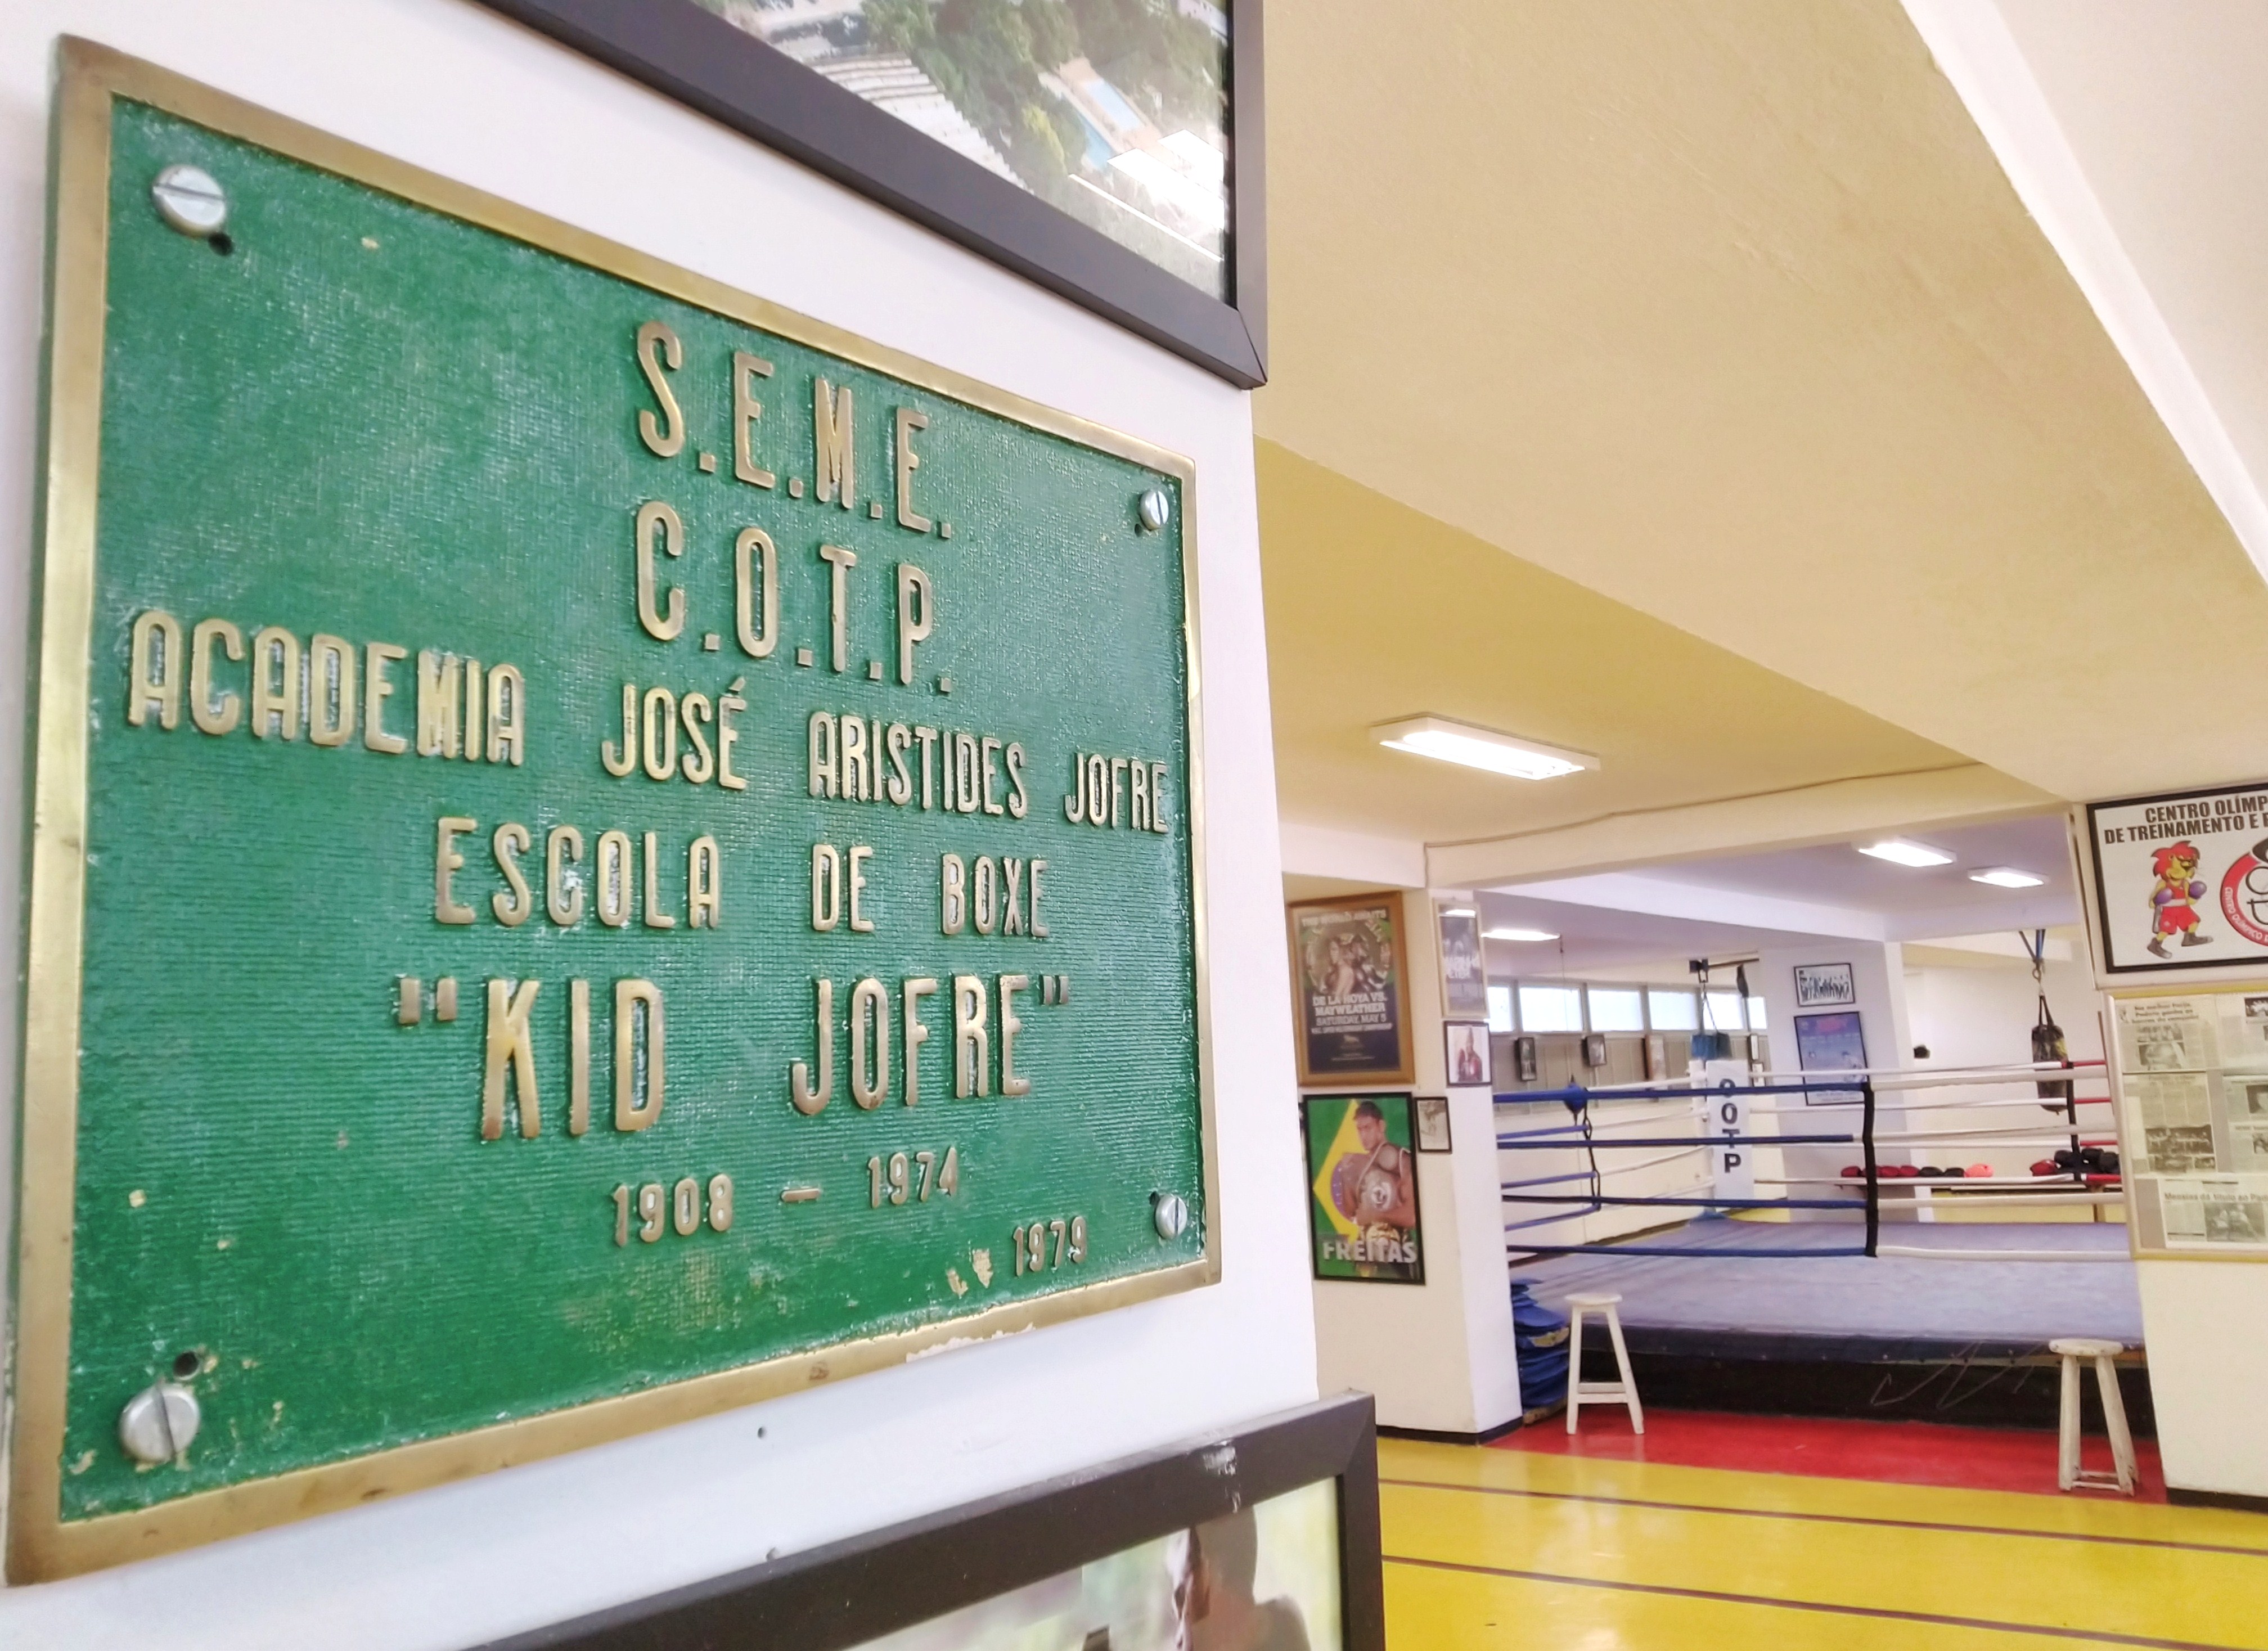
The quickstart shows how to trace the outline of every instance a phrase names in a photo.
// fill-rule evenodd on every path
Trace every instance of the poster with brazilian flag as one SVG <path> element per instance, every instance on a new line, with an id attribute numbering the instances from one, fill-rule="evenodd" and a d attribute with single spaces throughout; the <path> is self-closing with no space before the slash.
<path id="1" fill-rule="evenodd" d="M 1407 1093 L 1307 1096 L 1301 1106 L 1309 1177 L 1313 1275 L 1316 1279 L 1424 1284 L 1424 1266 L 1410 1097 Z"/>

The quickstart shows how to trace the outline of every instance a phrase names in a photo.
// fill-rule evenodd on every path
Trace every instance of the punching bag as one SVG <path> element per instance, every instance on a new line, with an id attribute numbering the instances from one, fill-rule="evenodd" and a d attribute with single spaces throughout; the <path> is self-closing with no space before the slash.
<path id="1" fill-rule="evenodd" d="M 2036 1021 L 2030 1033 L 2032 1061 L 2036 1064 L 2052 1061 L 2070 1065 L 2065 1031 L 2054 1022 L 2043 993 L 2038 997 Z M 2068 1080 L 2042 1080 L 2036 1082 L 2037 1094 L 2043 1102 L 2068 1103 L 2073 1095 L 2073 1084 Z"/>

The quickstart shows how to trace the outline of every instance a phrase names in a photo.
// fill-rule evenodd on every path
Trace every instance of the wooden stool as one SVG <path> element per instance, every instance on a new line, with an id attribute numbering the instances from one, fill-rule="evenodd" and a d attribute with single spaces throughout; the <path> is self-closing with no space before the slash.
<path id="1" fill-rule="evenodd" d="M 2136 1461 L 2113 1360 L 2124 1349 L 2119 1342 L 2087 1338 L 2066 1338 L 2051 1341 L 2049 1349 L 2061 1359 L 2061 1407 L 2058 1468 L 2058 1488 L 2066 1493 L 2076 1489 L 2114 1490 L 2132 1496 L 2137 1482 Z M 2115 1474 L 2085 1471 L 2080 1468 L 2082 1375 L 2081 1360 L 2094 1361 L 2116 1469 Z"/>
<path id="2" fill-rule="evenodd" d="M 1565 1299 L 1572 1310 L 1565 1426 L 1570 1434 L 1577 1433 L 1580 1407 L 1584 1400 L 1619 1403 L 1626 1406 L 1634 1434 L 1644 1434 L 1643 1416 L 1616 1309 L 1621 1295 L 1610 1292 L 1572 1294 Z M 1619 1379 L 1615 1382 L 1586 1383 L 1580 1380 L 1583 1320 L 1587 1312 L 1603 1318 L 1614 1351 Z"/>

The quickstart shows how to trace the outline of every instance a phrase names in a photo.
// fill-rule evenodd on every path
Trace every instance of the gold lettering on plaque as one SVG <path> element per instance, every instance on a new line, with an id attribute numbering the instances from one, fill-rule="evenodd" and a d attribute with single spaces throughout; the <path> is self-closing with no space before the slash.
<path id="1" fill-rule="evenodd" d="M 533 914 L 534 903 L 529 886 L 519 862 L 519 857 L 531 847 L 533 839 L 527 827 L 509 822 L 498 827 L 492 836 L 490 846 L 498 868 L 507 881 L 509 890 L 494 893 L 490 898 L 491 910 L 498 924 L 507 927 L 519 927 Z"/>
<path id="2" fill-rule="evenodd" d="M 532 980 L 519 983 L 516 991 L 505 979 L 493 977 L 488 982 L 485 1065 L 481 1132 L 483 1140 L 497 1140 L 502 1136 L 507 1068 L 516 1075 L 515 1093 L 520 1135 L 531 1139 L 541 1132 L 536 1077 L 529 1022 L 541 983 Z"/>
<path id="3" fill-rule="evenodd" d="M 585 844 L 581 832 L 570 824 L 555 825 L 547 837 L 546 873 L 547 912 L 552 924 L 561 926 L 574 926 L 583 916 L 585 899 L 582 881 L 578 878 L 570 879 L 565 873 L 565 862 L 580 862 Z"/>
<path id="4" fill-rule="evenodd" d="M 225 692 L 216 701 L 211 677 L 211 645 L 218 639 L 231 662 L 244 660 L 244 642 L 239 627 L 224 618 L 208 618 L 197 623 L 193 631 L 189 699 L 192 719 L 198 730 L 211 735 L 225 735 L 236 727 L 242 715 L 240 697 L 233 692 Z"/>
<path id="5" fill-rule="evenodd" d="M 286 741 L 297 740 L 301 713 L 300 645 L 295 633 L 271 625 L 258 631 L 252 643 L 250 682 L 252 731 L 257 738 L 278 737 Z"/>
<path id="6" fill-rule="evenodd" d="M 357 722 L 357 656 L 353 645 L 339 637 L 318 632 L 310 638 L 307 650 L 309 696 L 306 711 L 310 742 L 319 747 L 334 748 L 346 745 Z"/>
<path id="7" fill-rule="evenodd" d="M 688 928 L 718 928 L 721 911 L 721 864 L 719 846 L 713 837 L 704 835 L 696 837 L 689 846 L 688 858 Z"/>
<path id="8" fill-rule="evenodd" d="M 850 1006 L 850 1083 L 853 1102 L 863 1109 L 872 1110 L 881 1104 L 889 1087 L 891 1019 L 888 994 L 879 980 L 871 977 L 859 981 L 852 991 Z"/>
<path id="9" fill-rule="evenodd" d="M 911 445 L 914 432 L 929 428 L 929 419 L 918 411 L 901 407 L 895 413 L 895 441 L 896 516 L 899 526 L 926 534 L 932 526 L 931 520 L 915 512 L 912 490 L 913 474 L 923 463 Z"/>
<path id="10" fill-rule="evenodd" d="M 857 554 L 843 547 L 821 543 L 817 553 L 830 566 L 830 661 L 833 671 L 839 673 L 847 668 L 848 658 L 847 571 L 858 564 Z"/>
<path id="11" fill-rule="evenodd" d="M 1029 988 L 1029 977 L 1020 974 L 1003 974 L 998 980 L 999 1004 L 998 1016 L 1000 1091 L 1004 1096 L 1021 1096 L 1030 1094 L 1030 1080 L 1013 1072 L 1014 1040 L 1023 1023 L 1014 1010 L 1014 994 Z"/>
<path id="12" fill-rule="evenodd" d="M 839 502 L 841 509 L 851 508 L 854 484 L 853 395 L 850 385 L 834 392 L 825 377 L 814 377 L 814 470 L 816 502 Z"/>
<path id="13" fill-rule="evenodd" d="M 736 539 L 734 557 L 737 641 L 744 653 L 753 658 L 768 658 L 774 652 L 778 642 L 778 580 L 777 548 L 770 537 L 759 527 L 745 527 Z M 758 630 L 751 607 L 757 596 L 752 555 L 761 551 L 761 603 L 763 622 Z"/>
<path id="14" fill-rule="evenodd" d="M 905 1056 L 904 1104 L 909 1108 L 918 1103 L 920 1093 L 919 1050 L 930 1040 L 931 1033 L 918 1013 L 921 1000 L 938 992 L 939 982 L 933 977 L 909 977 L 902 982 Z"/>
<path id="15" fill-rule="evenodd" d="M 458 926 L 473 924 L 475 916 L 471 907 L 458 903 L 453 895 L 452 880 L 453 873 L 464 866 L 463 855 L 455 848 L 456 837 L 476 830 L 477 822 L 468 817 L 444 816 L 438 821 L 434 914 L 437 922 Z"/>
<path id="16" fill-rule="evenodd" d="M 636 598 L 639 622 L 649 635 L 660 641 L 673 641 L 684 628 L 686 604 L 682 586 L 669 586 L 666 609 L 657 606 L 657 573 L 654 561 L 655 536 L 659 529 L 662 552 L 674 560 L 682 555 L 684 526 L 677 512 L 667 503 L 654 499 L 640 506 L 635 519 Z"/>
<path id="17" fill-rule="evenodd" d="M 615 1003 L 615 1126 L 618 1131 L 635 1131 L 650 1127 L 660 1117 L 665 1097 L 665 1021 L 662 993 L 651 981 L 633 978 L 616 981 Z M 643 1104 L 639 1104 L 637 1074 L 641 1029 L 643 1033 L 644 1077 Z"/>
<path id="18" fill-rule="evenodd" d="M 130 681 L 127 718 L 130 726 L 142 726 L 152 704 L 157 709 L 161 727 L 170 731 L 178 725 L 181 691 L 182 630 L 179 621 L 168 613 L 152 608 L 137 616 L 132 628 Z"/>
<path id="19" fill-rule="evenodd" d="M 815 1087 L 811 1083 L 809 1066 L 800 1059 L 791 1063 L 791 1102 L 800 1114 L 812 1117 L 825 1108 L 831 1099 L 834 1073 L 833 982 L 822 977 L 815 980 L 816 1005 L 815 1044 L 819 1079 Z"/>
<path id="20" fill-rule="evenodd" d="M 953 986 L 954 1032 L 954 1092 L 957 1097 L 984 1096 L 990 1094 L 990 1043 L 987 1023 L 987 996 L 982 978 L 976 976 L 955 976 Z"/>
<path id="21" fill-rule="evenodd" d="M 752 426 L 762 415 L 762 403 L 755 399 L 754 379 L 772 376 L 772 364 L 750 353 L 734 352 L 732 371 L 734 475 L 739 481 L 768 489 L 775 484 L 775 474 L 755 464 L 752 451 Z"/>
<path id="22" fill-rule="evenodd" d="M 487 761 L 492 763 L 508 761 L 514 766 L 523 765 L 526 745 L 526 689 L 523 677 L 516 667 L 500 663 L 489 673 L 488 693 L 489 707 Z"/>
<path id="23" fill-rule="evenodd" d="M 898 676 L 902 686 L 914 682 L 916 645 L 932 636 L 934 623 L 934 590 L 930 578 L 922 568 L 909 563 L 902 563 L 897 569 Z"/>
<path id="24" fill-rule="evenodd" d="M 460 690 L 462 674 L 460 660 L 426 649 L 417 655 L 416 749 L 419 755 L 456 758 L 460 749 Z"/>
<path id="25" fill-rule="evenodd" d="M 685 424 L 674 392 L 664 373 L 662 361 L 656 358 L 657 347 L 670 371 L 682 366 L 682 346 L 676 334 L 664 323 L 655 320 L 641 325 L 637 335 L 637 354 L 639 366 L 666 423 L 658 423 L 652 409 L 639 409 L 637 421 L 640 439 L 649 450 L 660 458 L 673 457 L 681 451 L 685 438 Z"/>
<path id="26" fill-rule="evenodd" d="M 570 1095 L 569 1135 L 578 1136 L 588 1132 L 590 1112 L 590 987 L 587 979 L 575 977 L 570 981 Z"/>
<path id="27" fill-rule="evenodd" d="M 387 731 L 384 721 L 385 703 L 394 692 L 388 671 L 390 665 L 407 658 L 407 649 L 393 645 L 375 642 L 367 644 L 364 650 L 364 742 L 367 749 L 387 754 L 401 754 L 408 749 L 409 740 Z M 255 733 L 260 733 L 264 726 L 264 715 L 261 708 L 261 676 L 265 668 L 261 643 L 255 641 L 254 706 Z M 297 670 L 291 672 L 296 698 Z M 297 648 L 293 643 L 295 663 Z"/>
<path id="28" fill-rule="evenodd" d="M 609 829 L 599 837 L 594 857 L 594 908 L 600 924 L 619 929 L 628 925 L 632 900 L 631 846 L 627 834 L 618 829 Z"/>

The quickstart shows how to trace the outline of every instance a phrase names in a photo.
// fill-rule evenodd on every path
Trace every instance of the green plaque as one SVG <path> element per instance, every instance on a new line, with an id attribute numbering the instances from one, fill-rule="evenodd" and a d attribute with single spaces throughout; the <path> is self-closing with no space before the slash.
<path id="1" fill-rule="evenodd" d="M 54 1576 L 538 1456 L 1218 1277 L 1204 1041 L 1189 466 L 1171 454 L 960 379 L 102 50 L 69 42 L 61 97 L 37 711 L 11 1575 Z"/>

